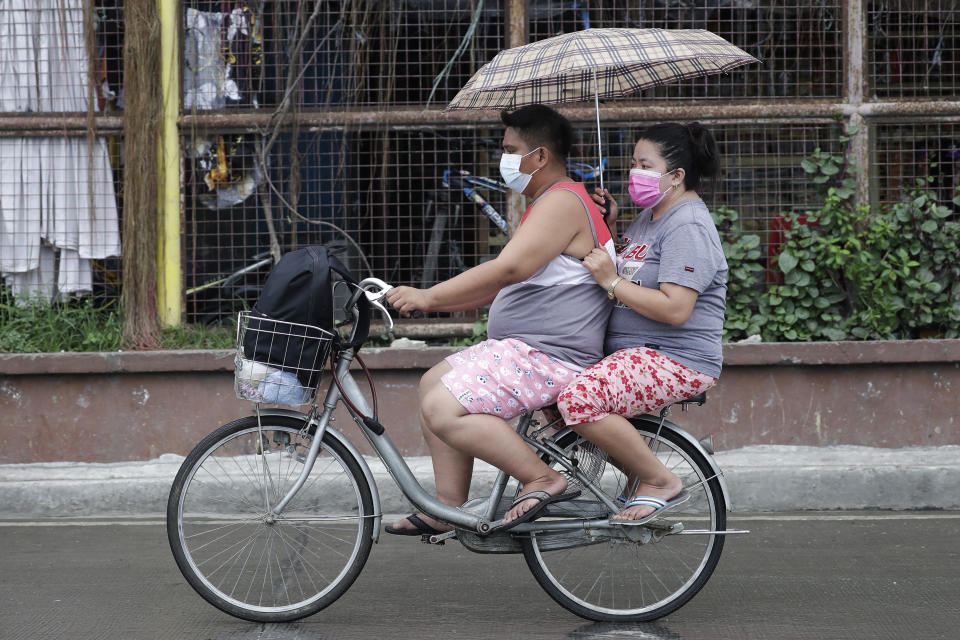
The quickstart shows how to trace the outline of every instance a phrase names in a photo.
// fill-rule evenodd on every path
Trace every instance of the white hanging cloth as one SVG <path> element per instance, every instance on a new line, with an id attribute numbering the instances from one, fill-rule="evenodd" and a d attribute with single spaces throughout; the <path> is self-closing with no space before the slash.
<path id="1" fill-rule="evenodd" d="M 112 170 L 105 141 L 97 137 L 90 155 L 85 137 L 52 137 L 48 138 L 0 138 L 0 273 L 16 292 L 33 291 L 49 299 L 61 295 L 92 290 L 91 260 L 120 255 L 120 237 Z M 0 4 L 0 72 L 5 81 L 0 84 L 0 112 L 86 112 L 89 91 L 88 66 L 83 29 L 83 0 L 3 0 Z M 41 257 L 47 250 L 59 255 L 59 261 Z"/>

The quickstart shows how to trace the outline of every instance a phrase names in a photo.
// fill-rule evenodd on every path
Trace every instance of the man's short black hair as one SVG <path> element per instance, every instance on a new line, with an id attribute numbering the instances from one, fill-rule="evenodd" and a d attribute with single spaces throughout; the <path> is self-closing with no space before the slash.
<path id="1" fill-rule="evenodd" d="M 547 147 L 560 161 L 565 162 L 571 151 L 573 142 L 573 128 L 569 120 L 556 111 L 544 105 L 537 104 L 525 106 L 511 112 L 501 111 L 501 119 L 505 126 L 515 129 L 521 139 L 533 149 L 542 146 Z"/>

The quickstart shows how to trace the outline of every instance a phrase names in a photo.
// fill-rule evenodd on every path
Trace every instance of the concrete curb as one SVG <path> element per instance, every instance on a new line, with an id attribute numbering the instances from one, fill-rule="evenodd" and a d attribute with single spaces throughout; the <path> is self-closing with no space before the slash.
<path id="1" fill-rule="evenodd" d="M 717 453 L 716 458 L 726 478 L 734 511 L 770 511 L 848 509 L 960 509 L 960 446 L 920 447 L 889 449 L 853 446 L 812 447 L 762 445 Z M 171 453 L 150 461 L 100 464 L 84 463 L 49 463 L 0 465 L 0 519 L 111 516 L 163 516 L 170 486 L 183 458 Z M 384 514 L 400 514 L 409 510 L 409 505 L 378 459 L 366 458 L 379 487 Z M 407 458 L 412 471 L 428 491 L 433 491 L 432 468 L 428 457 Z M 474 475 L 474 493 L 488 490 L 496 471 L 488 465 L 478 462 Z"/>

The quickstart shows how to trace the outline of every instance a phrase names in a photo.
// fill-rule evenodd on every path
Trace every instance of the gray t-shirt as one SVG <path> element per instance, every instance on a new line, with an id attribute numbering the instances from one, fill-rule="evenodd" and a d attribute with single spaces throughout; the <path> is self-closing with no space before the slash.
<path id="1" fill-rule="evenodd" d="M 609 321 L 604 352 L 608 354 L 624 348 L 650 346 L 688 367 L 706 375 L 719 377 L 722 365 L 721 343 L 725 309 L 727 266 L 718 233 L 708 210 L 702 200 L 698 198 L 681 201 L 654 222 L 650 220 L 651 210 L 643 210 L 629 227 L 624 237 L 625 247 L 618 255 L 618 274 L 642 286 L 658 289 L 661 282 L 668 282 L 694 289 L 699 293 L 691 316 L 683 325 L 675 326 L 646 318 L 618 301 Z"/>

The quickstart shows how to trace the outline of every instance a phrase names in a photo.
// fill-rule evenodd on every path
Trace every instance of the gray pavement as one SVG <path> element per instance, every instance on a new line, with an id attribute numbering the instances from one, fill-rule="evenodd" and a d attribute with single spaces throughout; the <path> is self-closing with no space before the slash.
<path id="1" fill-rule="evenodd" d="M 716 458 L 727 480 L 734 512 L 834 509 L 960 509 L 960 446 L 922 447 L 891 449 L 854 446 L 802 447 L 763 445 L 716 453 Z M 152 461 L 102 464 L 56 463 L 0 465 L 0 519 L 93 516 L 162 516 L 169 488 L 183 458 L 168 453 Z M 404 513 L 408 504 L 377 458 L 367 458 L 380 490 L 384 513 Z M 432 490 L 432 471 L 428 457 L 408 458 L 409 465 L 425 487 Z M 473 487 L 478 494 L 487 489 L 495 474 L 491 467 L 478 463 Z"/>
<path id="2" fill-rule="evenodd" d="M 956 596 L 960 589 L 960 512 L 809 512 L 774 514 L 734 514 L 729 524 L 752 532 L 728 539 L 719 566 L 703 590 L 680 610 L 654 623 L 617 625 L 585 621 L 562 609 L 538 587 L 520 555 L 474 555 L 456 543 L 432 548 L 413 539 L 382 535 L 355 585 L 333 605 L 311 617 L 292 624 L 256 624 L 234 619 L 210 606 L 191 589 L 175 567 L 160 520 L 28 522 L 0 522 L 0 639 L 5 640 L 104 640 L 304 640 L 493 638 L 603 640 L 635 639 L 708 640 L 900 640 L 904 638 L 952 640 L 958 637 L 960 610 Z"/>

